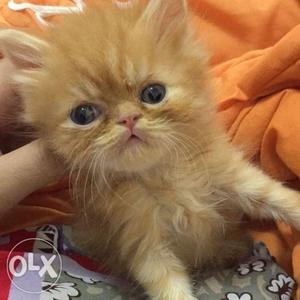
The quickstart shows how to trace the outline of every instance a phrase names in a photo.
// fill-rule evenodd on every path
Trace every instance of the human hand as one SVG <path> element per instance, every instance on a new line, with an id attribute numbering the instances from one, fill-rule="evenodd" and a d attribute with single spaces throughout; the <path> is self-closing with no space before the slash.
<path id="1" fill-rule="evenodd" d="M 0 215 L 15 205 L 20 201 L 33 192 L 47 185 L 60 179 L 64 175 L 65 171 L 63 163 L 48 150 L 41 141 L 37 140 L 7 154 L 0 156 L 0 167 L 1 171 L 0 176 Z"/>

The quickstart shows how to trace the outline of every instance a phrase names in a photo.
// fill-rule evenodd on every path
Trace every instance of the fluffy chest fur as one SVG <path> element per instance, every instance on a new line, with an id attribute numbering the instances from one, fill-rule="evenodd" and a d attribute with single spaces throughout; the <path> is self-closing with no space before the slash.
<path id="1" fill-rule="evenodd" d="M 82 247 L 87 250 L 95 258 L 106 258 L 109 264 L 110 260 L 114 261 L 109 267 L 122 264 L 140 247 L 150 247 L 161 242 L 171 248 L 178 257 L 184 261 L 186 265 L 192 268 L 223 264 L 224 257 L 227 261 L 232 252 L 241 250 L 234 241 L 241 236 L 240 223 L 241 215 L 233 205 L 228 205 L 228 194 L 214 189 L 207 181 L 207 176 L 199 173 L 192 175 L 189 168 L 182 168 L 180 172 L 165 167 L 145 175 L 133 178 L 120 178 L 109 183 L 105 182 L 94 204 L 87 207 L 88 219 L 82 218 L 83 223 L 78 224 L 76 232 Z M 219 257 L 220 250 L 224 252 L 224 240 L 227 240 L 227 256 Z M 119 264 L 115 263 L 115 249 L 120 249 Z M 150 245 L 145 241 L 149 239 L 154 243 Z M 94 240 L 98 241 L 96 246 Z M 181 174 L 179 179 L 177 174 Z"/>

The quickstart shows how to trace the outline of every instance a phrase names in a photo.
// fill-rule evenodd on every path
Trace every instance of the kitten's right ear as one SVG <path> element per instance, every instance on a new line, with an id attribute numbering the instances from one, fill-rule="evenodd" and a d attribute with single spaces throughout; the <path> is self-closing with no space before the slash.
<path id="1" fill-rule="evenodd" d="M 17 66 L 24 69 L 29 68 L 33 68 L 41 66 L 41 50 L 48 46 L 47 42 L 41 39 L 34 36 L 21 31 L 10 29 L 2 29 L 0 32 L 0 51 L 7 57 Z"/>

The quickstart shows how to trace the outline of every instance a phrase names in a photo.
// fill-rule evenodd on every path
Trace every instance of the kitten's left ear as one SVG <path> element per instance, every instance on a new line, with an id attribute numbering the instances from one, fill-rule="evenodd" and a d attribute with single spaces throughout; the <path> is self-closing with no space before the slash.
<path id="1" fill-rule="evenodd" d="M 148 0 L 148 4 L 141 18 L 144 21 L 148 23 L 152 23 L 152 25 L 157 26 L 158 34 L 161 36 L 168 32 L 176 31 L 176 29 L 185 27 L 187 24 L 187 16 L 188 12 L 186 0 Z"/>
<path id="2" fill-rule="evenodd" d="M 48 44 L 43 40 L 39 38 L 21 31 L 10 29 L 2 29 L 0 32 L 0 51 L 12 61 L 16 65 L 21 68 L 30 68 L 39 67 L 41 64 L 41 52 L 43 48 L 47 47 Z"/>

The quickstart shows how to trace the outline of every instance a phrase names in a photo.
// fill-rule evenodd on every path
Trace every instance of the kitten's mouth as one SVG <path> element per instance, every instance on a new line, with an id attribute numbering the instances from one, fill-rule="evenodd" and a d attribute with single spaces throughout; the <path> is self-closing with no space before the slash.
<path id="1" fill-rule="evenodd" d="M 139 136 L 135 134 L 131 134 L 128 138 L 126 143 L 129 144 L 127 143 L 132 144 L 138 144 L 143 142 L 143 141 Z"/>
<path id="2" fill-rule="evenodd" d="M 123 136 L 122 140 L 123 146 L 125 143 L 125 145 L 130 147 L 133 146 L 137 146 L 141 145 L 145 143 L 145 141 L 143 137 L 139 132 L 133 131 L 132 132 L 128 132 Z"/>
<path id="3" fill-rule="evenodd" d="M 138 135 L 133 134 L 127 139 L 130 140 L 140 140 L 141 141 L 140 137 L 136 136 Z"/>
<path id="4" fill-rule="evenodd" d="M 134 128 L 133 130 L 127 130 L 121 134 L 119 142 L 119 144 L 121 147 L 120 151 L 121 150 L 125 150 L 124 147 L 128 149 L 128 150 L 132 150 L 136 148 L 140 148 L 142 146 L 147 144 L 147 137 L 146 137 L 144 132 L 138 129 Z"/>

